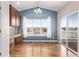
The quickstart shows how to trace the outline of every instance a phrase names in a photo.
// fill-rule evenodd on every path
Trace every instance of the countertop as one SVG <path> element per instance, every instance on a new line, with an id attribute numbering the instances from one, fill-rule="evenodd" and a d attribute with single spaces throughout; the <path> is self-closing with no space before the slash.
<path id="1" fill-rule="evenodd" d="M 18 34 L 16 34 L 9 37 L 11 38 L 15 38 L 22 35 L 22 33 Z"/>
<path id="2" fill-rule="evenodd" d="M 13 36 L 15 37 L 13 38 L 23 35 L 21 34 L 17 34 Z"/>

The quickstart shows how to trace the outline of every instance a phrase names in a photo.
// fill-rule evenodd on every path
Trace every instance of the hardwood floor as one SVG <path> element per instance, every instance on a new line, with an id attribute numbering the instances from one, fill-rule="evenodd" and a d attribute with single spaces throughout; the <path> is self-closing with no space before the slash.
<path id="1" fill-rule="evenodd" d="M 10 56 L 13 57 L 66 57 L 67 55 L 67 51 L 65 47 L 57 43 L 23 43 L 15 45 L 14 49 L 12 51 L 11 49 Z M 69 51 L 70 52 L 69 55 L 70 56 L 75 56 L 75 55 Z"/>

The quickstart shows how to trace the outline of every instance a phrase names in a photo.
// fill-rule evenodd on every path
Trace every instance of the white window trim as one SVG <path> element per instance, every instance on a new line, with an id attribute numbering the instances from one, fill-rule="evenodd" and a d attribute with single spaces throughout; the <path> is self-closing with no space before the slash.
<path id="1" fill-rule="evenodd" d="M 36 35 L 39 36 L 48 36 L 46 37 L 51 38 L 51 17 L 50 16 L 47 18 L 48 22 L 48 26 L 47 35 Z M 27 35 L 27 31 L 26 30 L 27 26 L 24 26 L 24 23 L 23 26 L 23 37 L 31 36 L 29 35 Z M 25 16 L 23 16 L 23 23 L 25 22 L 27 22 L 27 17 Z M 32 36 L 34 36 L 34 35 L 30 35 Z M 25 24 L 27 25 L 27 23 Z"/>

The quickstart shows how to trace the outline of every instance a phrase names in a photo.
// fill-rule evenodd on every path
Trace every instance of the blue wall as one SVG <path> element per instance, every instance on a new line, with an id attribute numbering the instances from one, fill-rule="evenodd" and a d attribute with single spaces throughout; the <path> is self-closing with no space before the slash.
<path id="1" fill-rule="evenodd" d="M 23 16 L 25 16 L 29 18 L 48 18 L 46 17 L 51 16 L 52 21 L 51 22 L 51 27 L 52 25 L 51 29 L 52 33 L 51 31 L 52 38 L 53 40 L 57 39 L 57 12 L 56 11 L 52 11 L 47 9 L 40 8 L 42 9 L 42 13 L 40 14 L 38 14 L 34 13 L 34 9 L 36 8 L 31 8 L 33 9 L 24 10 L 20 12 L 21 16 L 21 26 L 19 28 L 19 32 L 22 32 L 22 24 Z"/>

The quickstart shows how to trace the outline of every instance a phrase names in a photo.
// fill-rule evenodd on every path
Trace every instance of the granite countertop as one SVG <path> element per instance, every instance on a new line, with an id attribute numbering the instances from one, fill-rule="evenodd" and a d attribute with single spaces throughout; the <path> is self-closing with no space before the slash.
<path id="1" fill-rule="evenodd" d="M 20 34 L 11 35 L 10 38 L 15 38 L 22 35 L 22 33 L 18 33 Z"/>

